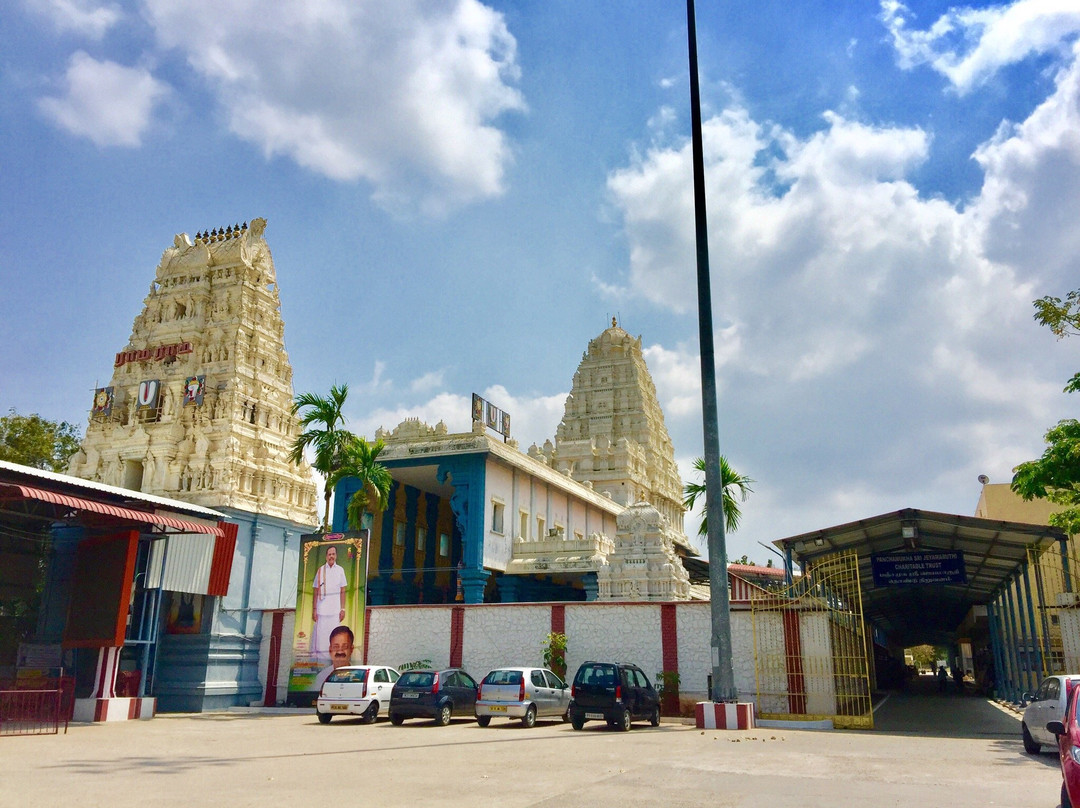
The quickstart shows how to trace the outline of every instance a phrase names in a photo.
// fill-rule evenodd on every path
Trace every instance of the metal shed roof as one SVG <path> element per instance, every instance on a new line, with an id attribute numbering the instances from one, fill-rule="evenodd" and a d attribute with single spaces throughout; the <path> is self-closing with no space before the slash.
<path id="1" fill-rule="evenodd" d="M 841 551 L 857 552 L 864 616 L 896 643 L 905 647 L 923 643 L 946 644 L 955 638 L 955 631 L 973 606 L 990 603 L 998 589 L 1025 563 L 1029 546 L 1046 547 L 1065 538 L 1063 531 L 1053 527 L 978 518 L 911 509 L 906 509 L 778 540 L 774 544 L 791 553 L 800 566 Z M 871 560 L 873 555 L 934 550 L 963 552 L 966 582 L 901 586 L 875 586 Z"/>

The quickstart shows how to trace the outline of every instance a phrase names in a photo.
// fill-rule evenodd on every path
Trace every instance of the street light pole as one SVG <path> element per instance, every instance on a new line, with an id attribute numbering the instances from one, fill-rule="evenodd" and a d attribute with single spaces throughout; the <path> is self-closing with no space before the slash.
<path id="1" fill-rule="evenodd" d="M 712 695 L 713 702 L 732 702 L 737 700 L 733 669 L 725 528 L 723 510 L 723 483 L 721 478 L 718 430 L 718 417 L 706 206 L 694 0 L 687 0 L 690 88 L 697 267 L 699 337 L 701 370 L 707 530 L 710 574 Z"/>

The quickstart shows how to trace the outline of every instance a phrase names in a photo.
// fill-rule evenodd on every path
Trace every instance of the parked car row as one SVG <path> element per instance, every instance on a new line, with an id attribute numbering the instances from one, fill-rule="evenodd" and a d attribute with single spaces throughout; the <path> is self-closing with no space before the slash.
<path id="1" fill-rule="evenodd" d="M 1062 778 L 1060 797 L 1061 808 L 1071 808 L 1075 805 L 1080 805 L 1080 728 L 1077 713 L 1080 696 L 1080 675 L 1056 675 L 1045 678 L 1036 692 L 1023 696 L 1025 706 L 1022 718 L 1022 738 L 1024 749 L 1030 754 L 1038 754 L 1044 744 L 1057 746 Z"/>
<path id="2" fill-rule="evenodd" d="M 533 667 L 510 667 L 491 670 L 479 683 L 461 668 L 411 670 L 401 673 L 389 666 L 351 666 L 339 668 L 328 676 L 315 703 L 319 722 L 329 723 L 335 715 L 359 715 L 365 723 L 372 723 L 384 712 L 395 727 L 410 718 L 428 718 L 443 727 L 455 716 L 473 717 L 481 727 L 487 727 L 495 717 L 516 720 L 531 728 L 537 720 L 551 718 L 569 722 L 575 730 L 581 730 L 587 721 L 605 721 L 610 727 L 628 731 L 633 721 L 649 721 L 652 726 L 659 725 L 660 705 L 658 693 L 639 666 L 624 663 L 588 661 L 580 665 L 571 687 L 550 669 Z"/>

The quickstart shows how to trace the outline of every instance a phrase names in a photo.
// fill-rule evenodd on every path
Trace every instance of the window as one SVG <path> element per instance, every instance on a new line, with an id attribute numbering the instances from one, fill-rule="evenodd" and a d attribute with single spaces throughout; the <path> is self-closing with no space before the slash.
<path id="1" fill-rule="evenodd" d="M 439 538 L 439 555 L 445 558 L 449 557 L 450 551 L 450 536 L 446 533 L 440 533 Z"/>
<path id="2" fill-rule="evenodd" d="M 525 511 L 520 511 L 519 528 L 519 538 L 523 540 L 528 539 L 529 521 L 529 514 Z"/>
<path id="3" fill-rule="evenodd" d="M 500 534 L 504 534 L 504 517 L 505 507 L 503 502 L 493 501 L 492 516 L 492 532 Z"/>
<path id="4" fill-rule="evenodd" d="M 561 689 L 567 686 L 554 672 L 548 670 L 543 671 L 548 682 L 548 686 L 554 689 Z"/>
<path id="5" fill-rule="evenodd" d="M 533 670 L 530 675 L 531 681 L 534 686 L 543 688 L 547 686 L 542 672 L 538 670 Z"/>
<path id="6" fill-rule="evenodd" d="M 374 676 L 374 682 L 388 682 L 389 680 L 388 673 L 386 669 L 379 668 L 375 671 Z"/>
<path id="7" fill-rule="evenodd" d="M 397 521 L 399 522 L 395 522 L 395 527 L 394 542 L 395 546 L 404 546 L 405 540 L 405 532 L 406 526 L 404 522 Z"/>
<path id="8" fill-rule="evenodd" d="M 546 538 L 545 529 L 546 524 L 543 517 L 538 516 L 536 520 L 537 526 L 537 539 L 542 541 Z"/>
<path id="9" fill-rule="evenodd" d="M 422 554 L 425 550 L 427 529 L 423 527 L 418 527 L 416 537 L 416 551 Z"/>

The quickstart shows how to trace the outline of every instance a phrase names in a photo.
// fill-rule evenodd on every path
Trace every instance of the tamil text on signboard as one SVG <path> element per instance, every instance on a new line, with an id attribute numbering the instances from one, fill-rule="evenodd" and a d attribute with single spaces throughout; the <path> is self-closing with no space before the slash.
<path id="1" fill-rule="evenodd" d="M 963 553 L 959 551 L 942 551 L 938 552 L 920 552 L 872 556 L 873 581 L 876 586 L 889 586 L 943 584 L 961 584 L 966 582 Z"/>

